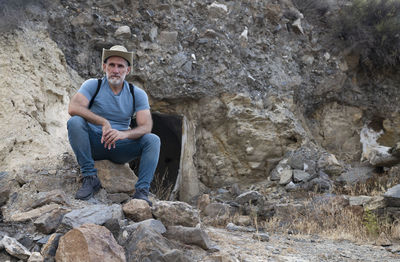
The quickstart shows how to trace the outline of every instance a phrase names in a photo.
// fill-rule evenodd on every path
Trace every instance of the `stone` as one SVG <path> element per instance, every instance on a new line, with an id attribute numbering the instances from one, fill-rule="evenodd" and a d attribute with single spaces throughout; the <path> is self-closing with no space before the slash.
<path id="1" fill-rule="evenodd" d="M 10 218 L 6 218 L 6 221 L 15 222 L 22 222 L 35 219 L 36 218 L 44 214 L 60 208 L 61 207 L 57 204 L 50 204 L 25 212 L 18 212 L 14 214 L 12 214 Z"/>
<path id="2" fill-rule="evenodd" d="M 202 195 L 201 195 L 197 202 L 197 207 L 200 211 L 204 212 L 205 209 L 210 203 L 211 202 L 210 197 L 208 194 L 204 194 Z"/>
<path id="3" fill-rule="evenodd" d="M 115 193 L 111 194 L 108 194 L 108 199 L 110 199 L 113 203 L 120 204 L 130 199 L 131 198 L 128 194 L 124 193 Z"/>
<path id="4" fill-rule="evenodd" d="M 270 238 L 268 233 L 254 233 L 252 237 L 253 239 L 265 242 L 268 242 Z"/>
<path id="5" fill-rule="evenodd" d="M 285 186 L 285 190 L 289 192 L 294 191 L 295 191 L 300 188 L 297 184 L 293 183 L 293 181 L 291 181 Z"/>
<path id="6" fill-rule="evenodd" d="M 191 227 L 191 226 L 195 226 L 200 222 L 199 217 L 198 211 L 194 209 L 188 204 L 183 202 L 175 201 L 158 201 L 153 204 L 152 211 L 155 218 L 161 220 L 164 225 L 168 226 L 179 225 Z"/>
<path id="7" fill-rule="evenodd" d="M 331 154 L 322 154 L 317 163 L 318 168 L 324 172 L 325 173 L 331 176 L 335 176 L 339 175 L 344 171 L 344 167 L 340 164 L 335 155 Z"/>
<path id="8" fill-rule="evenodd" d="M 161 221 L 153 219 L 149 219 L 143 221 L 126 226 L 122 228 L 123 233 L 119 235 L 118 242 L 121 244 L 125 246 L 125 244 L 128 239 L 134 230 L 135 231 L 140 225 L 147 227 L 156 232 L 160 234 L 164 234 L 167 230 Z"/>
<path id="9" fill-rule="evenodd" d="M 301 19 L 299 18 L 295 20 L 292 24 L 292 26 L 294 30 L 295 31 L 299 33 L 304 34 L 304 31 L 301 25 Z"/>
<path id="10" fill-rule="evenodd" d="M 32 253 L 27 262 L 44 262 L 44 259 L 42 255 L 38 252 L 32 252 Z"/>
<path id="11" fill-rule="evenodd" d="M 204 210 L 204 215 L 209 217 L 218 218 L 226 218 L 230 216 L 231 214 L 231 210 L 230 205 L 223 203 L 212 203 L 208 205 L 207 205 Z"/>
<path id="12" fill-rule="evenodd" d="M 293 174 L 293 170 L 290 169 L 287 169 L 283 170 L 280 174 L 280 176 L 279 185 L 283 185 L 282 186 L 286 185 L 292 181 Z"/>
<path id="13" fill-rule="evenodd" d="M 31 252 L 25 247 L 15 239 L 7 236 L 4 236 L 2 240 L 1 241 L 4 248 L 7 252 L 8 253 L 13 256 L 23 260 L 27 260 L 31 255 Z"/>
<path id="14" fill-rule="evenodd" d="M 358 182 L 365 182 L 365 181 L 373 176 L 374 168 L 369 166 L 362 166 L 360 167 L 355 167 L 351 168 L 345 172 L 343 172 L 340 176 L 336 178 L 336 181 L 352 185 Z"/>
<path id="15" fill-rule="evenodd" d="M 313 177 L 310 174 L 304 171 L 300 170 L 293 170 L 293 181 L 296 183 L 302 182 L 306 182 L 308 181 Z"/>
<path id="16" fill-rule="evenodd" d="M 382 208 L 386 207 L 385 198 L 382 196 L 373 196 L 371 200 L 369 202 L 364 205 L 365 209 L 372 211 L 379 209 L 384 209 Z"/>
<path id="17" fill-rule="evenodd" d="M 45 234 L 49 234 L 55 231 L 60 223 L 65 213 L 69 212 L 68 211 L 61 209 L 56 209 L 39 217 L 33 222 L 35 226 L 38 231 Z"/>
<path id="18" fill-rule="evenodd" d="M 226 5 L 225 4 L 221 4 L 217 2 L 213 2 L 211 5 L 207 6 L 208 11 L 210 16 L 214 18 L 221 18 L 227 15 L 228 11 L 228 9 Z"/>
<path id="19" fill-rule="evenodd" d="M 124 249 L 118 244 L 109 230 L 105 227 L 93 224 L 86 224 L 73 229 L 60 238 L 58 248 L 56 254 L 56 261 L 64 262 L 87 261 L 94 261 L 125 262 L 126 260 Z"/>
<path id="20" fill-rule="evenodd" d="M 242 226 L 250 226 L 252 224 L 252 220 L 250 216 L 243 215 L 239 215 L 234 217 L 234 223 L 239 225 Z"/>
<path id="21" fill-rule="evenodd" d="M 84 224 L 88 224 L 90 223 L 100 225 L 104 224 L 107 221 L 114 218 L 118 219 L 122 219 L 123 213 L 121 206 L 116 204 L 109 206 L 101 204 L 89 206 L 81 209 L 77 209 L 65 214 L 62 220 L 62 224 L 69 228 L 73 228 L 78 227 Z"/>
<path id="22" fill-rule="evenodd" d="M 157 38 L 158 34 L 158 27 L 152 27 L 150 30 L 149 34 L 149 38 L 151 42 L 155 42 Z"/>
<path id="23" fill-rule="evenodd" d="M 130 27 L 125 25 L 126 26 L 121 26 L 115 31 L 114 36 L 118 38 L 122 38 L 129 39 L 131 36 L 131 31 Z"/>
<path id="24" fill-rule="evenodd" d="M 46 261 L 53 261 L 54 257 L 55 257 L 58 246 L 59 240 L 61 238 L 62 234 L 60 233 L 55 233 L 51 235 L 50 236 L 46 243 L 42 246 L 41 253 Z"/>
<path id="25" fill-rule="evenodd" d="M 232 223 L 228 223 L 226 227 L 226 228 L 228 231 L 232 231 L 249 232 L 256 232 L 256 229 L 252 227 L 248 227 L 238 226 Z"/>
<path id="26" fill-rule="evenodd" d="M 279 163 L 272 171 L 270 175 L 270 180 L 273 181 L 279 181 L 282 175 L 282 173 L 286 170 L 291 170 L 291 168 L 287 163 L 288 160 L 286 159 L 284 159 L 279 162 Z"/>
<path id="27" fill-rule="evenodd" d="M 178 32 L 174 31 L 161 31 L 158 37 L 158 41 L 162 44 L 175 44 L 177 42 Z"/>
<path id="28" fill-rule="evenodd" d="M 127 262 L 146 261 L 173 261 L 188 262 L 193 260 L 188 258 L 184 255 L 182 251 L 177 250 L 178 246 L 171 241 L 164 237 L 159 233 L 144 225 L 139 225 L 131 234 L 128 238 L 128 242 L 124 245 L 126 250 L 126 256 Z"/>
<path id="29" fill-rule="evenodd" d="M 62 205 L 67 205 L 66 195 L 65 192 L 59 189 L 56 189 L 49 192 L 40 192 L 38 195 L 38 199 L 32 204 L 32 208 L 34 208 L 42 206 L 47 204 L 54 203 Z"/>
<path id="30" fill-rule="evenodd" d="M 152 215 L 150 207 L 146 201 L 141 199 L 133 199 L 123 205 L 122 208 L 124 213 L 127 218 L 134 220 L 132 221 L 138 222 L 152 218 Z"/>
<path id="31" fill-rule="evenodd" d="M 200 228 L 198 227 L 193 227 L 173 226 L 169 226 L 165 235 L 168 239 L 173 239 L 189 245 L 196 245 L 204 249 L 204 250 L 208 250 L 212 249 L 214 245 L 210 240 L 206 232 Z"/>
<path id="32" fill-rule="evenodd" d="M 352 206 L 364 206 L 369 203 L 372 199 L 372 197 L 368 196 L 349 196 L 349 205 Z"/>
<path id="33" fill-rule="evenodd" d="M 389 188 L 383 196 L 384 196 L 386 204 L 389 207 L 400 207 L 400 184 L 396 185 L 396 186 Z"/>
<path id="34" fill-rule="evenodd" d="M 122 193 L 133 194 L 135 185 L 137 181 L 137 178 L 134 173 L 130 168 L 128 164 L 116 164 L 108 160 L 103 160 L 99 161 L 95 161 L 95 167 L 98 172 L 98 176 L 101 182 L 103 188 L 109 193 Z"/>
<path id="35" fill-rule="evenodd" d="M 254 205 L 258 202 L 263 199 L 263 197 L 259 192 L 255 191 L 249 191 L 243 193 L 237 197 L 236 196 L 235 202 L 239 203 L 240 204 L 250 203 Z"/>

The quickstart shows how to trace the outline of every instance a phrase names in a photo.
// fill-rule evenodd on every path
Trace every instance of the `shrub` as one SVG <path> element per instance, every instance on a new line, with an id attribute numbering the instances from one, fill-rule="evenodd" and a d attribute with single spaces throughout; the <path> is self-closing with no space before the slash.
<path id="1" fill-rule="evenodd" d="M 400 1 L 394 0 L 354 0 L 351 5 L 343 6 L 338 17 L 337 24 L 339 27 L 339 36 L 355 49 L 359 50 L 360 54 L 361 64 L 369 69 L 384 67 L 394 67 L 400 65 Z"/>

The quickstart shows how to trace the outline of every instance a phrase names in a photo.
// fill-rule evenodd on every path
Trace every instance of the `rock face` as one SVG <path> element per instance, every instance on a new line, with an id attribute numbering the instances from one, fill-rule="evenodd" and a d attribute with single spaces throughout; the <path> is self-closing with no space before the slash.
<path id="1" fill-rule="evenodd" d="M 122 247 L 118 245 L 118 244 L 110 232 L 104 227 L 92 224 L 87 224 L 71 230 L 60 239 L 56 255 L 56 260 L 64 262 L 83 261 L 93 262 L 96 261 L 125 262 L 126 260 L 124 251 Z"/>
<path id="2" fill-rule="evenodd" d="M 1 34 L 0 42 L 3 47 L 0 53 L 0 73 L 1 77 L 0 84 L 0 116 L 2 120 L 0 126 L 0 164 L 3 170 L 10 170 L 14 168 L 18 168 L 22 165 L 37 164 L 41 163 L 47 166 L 59 163 L 58 156 L 70 149 L 66 137 L 66 122 L 68 118 L 67 107 L 70 95 L 81 79 L 78 75 L 69 68 L 62 52 L 49 37 L 48 33 L 42 30 L 27 30 L 23 32 L 19 31 Z"/>

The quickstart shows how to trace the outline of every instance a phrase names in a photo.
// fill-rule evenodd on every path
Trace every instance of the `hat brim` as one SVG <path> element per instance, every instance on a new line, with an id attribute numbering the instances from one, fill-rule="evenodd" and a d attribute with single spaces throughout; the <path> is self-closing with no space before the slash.
<path id="1" fill-rule="evenodd" d="M 133 52 L 127 52 L 115 50 L 111 50 L 105 49 L 103 47 L 102 59 L 102 63 L 104 63 L 107 58 L 115 56 L 120 57 L 124 59 L 128 62 L 128 66 L 132 66 L 133 62 Z"/>

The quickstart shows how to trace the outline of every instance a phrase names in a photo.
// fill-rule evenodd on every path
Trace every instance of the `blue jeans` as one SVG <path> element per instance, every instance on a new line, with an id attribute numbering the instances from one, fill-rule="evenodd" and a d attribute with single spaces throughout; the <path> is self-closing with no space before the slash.
<path id="1" fill-rule="evenodd" d="M 109 149 L 104 148 L 104 144 L 101 143 L 101 139 L 102 133 L 91 128 L 85 119 L 79 116 L 73 116 L 68 121 L 67 125 L 70 144 L 75 154 L 83 176 L 97 175 L 97 171 L 94 167 L 94 160 L 109 160 L 115 163 L 122 164 L 129 162 L 141 156 L 138 178 L 135 188 L 150 188 L 150 184 L 152 180 L 157 166 L 160 149 L 160 140 L 158 136 L 154 134 L 146 134 L 140 138 L 135 140 L 129 139 L 120 140 L 116 142 L 116 147 Z"/>

